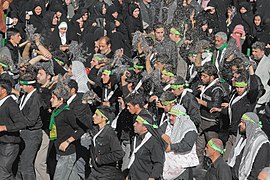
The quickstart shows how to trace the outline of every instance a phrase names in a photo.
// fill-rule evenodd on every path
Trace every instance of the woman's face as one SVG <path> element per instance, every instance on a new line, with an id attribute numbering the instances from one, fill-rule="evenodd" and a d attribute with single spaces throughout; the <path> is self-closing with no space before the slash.
<path id="1" fill-rule="evenodd" d="M 57 16 L 55 13 L 52 20 L 52 25 L 57 25 L 58 21 Z"/>
<path id="2" fill-rule="evenodd" d="M 208 24 L 203 24 L 202 26 L 202 30 L 205 32 L 208 28 Z"/>
<path id="3" fill-rule="evenodd" d="M 107 10 L 105 4 L 103 4 L 102 9 L 102 14 L 105 15 Z"/>
<path id="4" fill-rule="evenodd" d="M 139 8 L 136 8 L 133 12 L 133 17 L 138 18 L 139 16 L 139 12 L 140 14 Z"/>
<path id="5" fill-rule="evenodd" d="M 254 23 L 257 27 L 258 26 L 261 24 L 261 17 L 259 16 L 255 16 L 254 19 Z"/>
<path id="6" fill-rule="evenodd" d="M 233 12 L 231 8 L 228 8 L 227 10 L 227 14 L 228 16 L 232 16 Z"/>
<path id="7" fill-rule="evenodd" d="M 34 10 L 36 15 L 40 15 L 42 12 L 42 8 L 39 6 L 37 6 Z"/>
<path id="8" fill-rule="evenodd" d="M 117 11 L 113 13 L 112 12 L 112 16 L 116 19 L 118 16 L 118 12 Z"/>
<path id="9" fill-rule="evenodd" d="M 14 26 L 17 25 L 18 21 L 18 18 L 14 17 L 13 20 L 13 24 Z"/>
<path id="10" fill-rule="evenodd" d="M 240 8 L 240 13 L 243 14 L 247 12 L 247 10 L 243 7 Z"/>

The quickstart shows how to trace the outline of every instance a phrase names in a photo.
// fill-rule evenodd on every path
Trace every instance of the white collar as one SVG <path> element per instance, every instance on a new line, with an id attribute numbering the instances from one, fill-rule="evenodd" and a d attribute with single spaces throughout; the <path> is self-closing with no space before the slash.
<path id="1" fill-rule="evenodd" d="M 30 98 L 32 94 L 36 91 L 36 87 L 34 90 L 26 95 L 26 98 L 24 93 L 23 97 L 22 95 L 21 101 L 19 106 L 20 110 L 22 110 L 27 102 Z"/>
<path id="2" fill-rule="evenodd" d="M 10 97 L 10 95 L 9 95 L 4 98 L 0 100 L 0 107 L 3 105 L 6 100 L 6 99 Z"/>
<path id="3" fill-rule="evenodd" d="M 77 94 L 72 95 L 67 101 L 67 104 L 70 105 L 70 104 L 75 98 Z"/>

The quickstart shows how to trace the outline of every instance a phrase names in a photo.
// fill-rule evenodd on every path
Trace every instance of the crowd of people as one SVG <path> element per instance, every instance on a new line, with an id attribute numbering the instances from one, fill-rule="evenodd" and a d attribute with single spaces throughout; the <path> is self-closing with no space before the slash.
<path id="1" fill-rule="evenodd" d="M 267 0 L 0 0 L 0 180 L 18 179 L 29 180 L 125 180 L 256 180 L 270 180 L 270 56 L 270 15 L 268 11 L 270 4 Z"/>

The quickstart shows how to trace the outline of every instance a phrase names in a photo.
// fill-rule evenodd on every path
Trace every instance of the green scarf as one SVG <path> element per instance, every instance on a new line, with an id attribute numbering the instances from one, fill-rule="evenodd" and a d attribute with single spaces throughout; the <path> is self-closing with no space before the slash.
<path id="1" fill-rule="evenodd" d="M 57 138 L 57 132 L 55 120 L 55 117 L 59 115 L 62 111 L 66 110 L 70 110 L 69 109 L 68 105 L 65 105 L 63 109 L 59 108 L 60 109 L 54 109 L 51 116 L 50 121 L 49 129 L 50 131 L 50 140 L 56 140 Z"/>
<path id="2" fill-rule="evenodd" d="M 229 44 L 225 43 L 220 47 L 216 49 L 218 50 L 222 50 L 221 51 L 227 47 L 228 45 Z"/>

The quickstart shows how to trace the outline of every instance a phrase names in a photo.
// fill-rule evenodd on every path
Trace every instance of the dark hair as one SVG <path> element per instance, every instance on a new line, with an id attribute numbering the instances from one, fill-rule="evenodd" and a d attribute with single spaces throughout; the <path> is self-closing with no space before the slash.
<path id="1" fill-rule="evenodd" d="M 12 89 L 12 85 L 10 81 L 6 79 L 0 79 L 0 87 L 4 88 L 9 96 L 10 92 L 11 94 Z"/>
<path id="2" fill-rule="evenodd" d="M 139 105 L 140 108 L 143 108 L 144 104 L 144 101 L 142 96 L 138 94 L 132 94 L 126 98 L 126 102 L 131 104 L 134 105 L 132 106 Z"/>
<path id="3" fill-rule="evenodd" d="M 17 34 L 18 33 L 20 33 L 18 29 L 14 28 L 9 28 L 7 31 L 7 39 L 10 40 L 11 36 L 13 36 Z"/>
<path id="4" fill-rule="evenodd" d="M 180 76 L 176 76 L 174 80 L 174 83 L 172 84 L 185 84 L 185 79 L 184 78 Z"/>
<path id="5" fill-rule="evenodd" d="M 156 62 L 161 62 L 159 63 L 165 64 L 169 62 L 169 56 L 166 54 L 157 54 L 156 58 Z"/>
<path id="6" fill-rule="evenodd" d="M 241 75 L 234 80 L 237 82 L 248 82 L 248 80 L 246 76 L 244 75 L 246 74 L 239 74 Z"/>
<path id="7" fill-rule="evenodd" d="M 217 69 L 215 65 L 211 62 L 208 62 L 204 64 L 201 70 L 201 73 L 204 73 L 210 76 L 212 76 L 212 75 L 216 77 L 217 77 L 218 70 Z"/>
<path id="8" fill-rule="evenodd" d="M 78 88 L 78 83 L 73 79 L 72 79 L 68 82 L 68 86 L 70 89 L 74 88 L 77 94 Z"/>
<path id="9" fill-rule="evenodd" d="M 161 103 L 162 102 L 175 100 L 176 98 L 176 97 L 173 92 L 169 91 L 164 91 L 166 92 L 163 92 L 160 98 Z"/>
<path id="10" fill-rule="evenodd" d="M 160 24 L 155 24 L 153 28 L 154 32 L 155 31 L 160 28 L 161 28 L 165 29 L 163 24 L 162 24 L 158 23 Z"/>
<path id="11" fill-rule="evenodd" d="M 162 69 L 165 70 L 168 72 L 175 74 L 175 68 L 170 64 L 165 64 L 164 68 Z"/>

